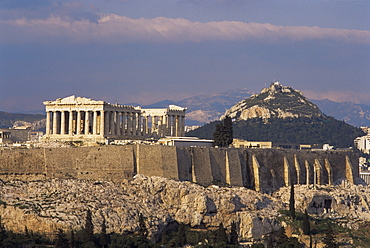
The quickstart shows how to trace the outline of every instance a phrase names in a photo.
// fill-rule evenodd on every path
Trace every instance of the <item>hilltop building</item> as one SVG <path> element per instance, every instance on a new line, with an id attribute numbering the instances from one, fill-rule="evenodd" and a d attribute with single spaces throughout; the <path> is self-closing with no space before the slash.
<path id="1" fill-rule="evenodd" d="M 370 134 L 370 127 L 365 126 L 361 126 L 360 129 L 367 134 Z"/>
<path id="2" fill-rule="evenodd" d="M 55 101 L 45 101 L 46 111 L 46 133 L 43 140 L 56 141 L 81 141 L 100 142 L 104 143 L 108 140 L 116 140 L 132 138 L 137 139 L 148 137 L 153 137 L 158 138 L 168 136 L 184 136 L 185 120 L 185 108 L 169 104 L 168 108 L 158 109 L 143 109 L 139 107 L 108 103 L 104 101 L 98 101 L 83 97 L 77 97 L 73 95 L 68 97 L 56 99 Z"/>

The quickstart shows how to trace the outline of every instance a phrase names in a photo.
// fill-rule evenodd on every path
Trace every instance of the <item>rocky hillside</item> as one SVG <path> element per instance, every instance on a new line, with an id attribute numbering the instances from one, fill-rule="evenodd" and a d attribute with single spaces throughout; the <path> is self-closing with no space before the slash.
<path id="1" fill-rule="evenodd" d="M 17 126 L 24 124 L 35 128 L 34 130 L 38 130 L 44 128 L 45 128 L 45 123 L 44 119 L 46 118 L 45 115 L 41 114 L 29 114 L 13 113 L 1 112 L 0 110 L 0 128 L 9 128 L 14 126 L 14 123 Z M 17 125 L 16 123 L 17 121 L 18 123 Z"/>
<path id="2" fill-rule="evenodd" d="M 301 92 L 290 87 L 283 86 L 278 82 L 273 82 L 269 88 L 264 88 L 260 94 L 251 95 L 251 97 L 241 101 L 227 110 L 221 118 L 222 120 L 226 114 L 227 115 L 236 120 L 247 120 L 253 118 L 260 118 L 264 119 L 277 118 L 293 118 L 306 117 L 310 118 L 323 117 L 322 113 L 318 107 L 303 96 Z"/>
<path id="3" fill-rule="evenodd" d="M 132 181 L 126 181 L 119 184 L 104 181 L 68 180 L 56 180 L 27 182 L 17 181 L 1 182 L 0 193 L 1 197 L 0 206 L 0 214 L 7 230 L 12 230 L 16 232 L 23 232 L 25 227 L 30 231 L 41 233 L 54 233 L 59 228 L 66 230 L 82 228 L 85 223 L 86 210 L 91 209 L 94 227 L 100 227 L 104 217 L 107 224 L 107 232 L 121 233 L 126 231 L 135 232 L 139 229 L 138 217 L 140 212 L 146 219 L 146 225 L 149 230 L 149 236 L 153 241 L 158 240 L 163 229 L 174 222 L 188 224 L 194 228 L 217 228 L 221 222 L 229 229 L 233 221 L 238 225 L 239 240 L 248 240 L 260 238 L 264 235 L 277 230 L 285 225 L 281 210 L 287 209 L 289 201 L 289 188 L 283 188 L 271 195 L 264 194 L 244 188 L 228 188 L 213 186 L 205 188 L 199 185 L 188 182 L 180 182 L 157 177 L 147 177 L 138 174 Z M 302 212 L 307 208 L 311 215 L 318 219 L 323 218 L 338 219 L 338 224 L 347 230 L 356 230 L 365 223 L 370 222 L 370 187 L 360 185 L 352 185 L 345 181 L 341 181 L 338 186 L 319 186 L 316 190 L 311 186 L 296 185 L 296 210 Z M 319 204 L 325 199 L 331 199 L 333 203 L 328 214 Z M 348 235 L 347 242 L 352 239 Z"/>
<path id="4" fill-rule="evenodd" d="M 268 88 L 263 89 L 260 94 L 253 95 L 249 98 L 240 101 L 225 112 L 221 119 L 228 115 L 233 119 L 233 124 L 234 138 L 244 139 L 250 141 L 272 141 L 273 143 L 308 144 L 322 144 L 326 143 L 341 148 L 352 147 L 354 138 L 365 135 L 364 132 L 342 121 L 339 121 L 322 113 L 318 107 L 306 98 L 305 98 L 301 92 L 289 87 L 282 86 L 279 82 L 275 82 Z M 195 136 L 201 138 L 212 139 L 215 128 L 218 122 L 212 122 L 187 133 L 188 136 Z"/>
<path id="5" fill-rule="evenodd" d="M 220 116 L 224 114 L 226 110 L 231 108 L 235 104 L 248 98 L 254 93 L 245 89 L 238 89 L 216 94 L 211 94 L 195 96 L 179 101 L 166 100 L 145 106 L 146 107 L 165 107 L 171 104 L 187 107 L 186 125 L 204 125 L 204 123 L 208 123 L 220 119 Z M 370 105 L 357 104 L 350 102 L 336 102 L 325 99 L 326 100 L 310 100 L 310 102 L 318 106 L 321 111 L 326 115 L 331 116 L 339 120 L 343 120 L 347 123 L 356 127 L 365 126 L 370 126 Z M 135 103 L 132 105 L 141 105 L 136 103 Z M 305 102 L 308 99 L 303 98 Z M 299 94 L 301 92 L 295 91 Z"/>

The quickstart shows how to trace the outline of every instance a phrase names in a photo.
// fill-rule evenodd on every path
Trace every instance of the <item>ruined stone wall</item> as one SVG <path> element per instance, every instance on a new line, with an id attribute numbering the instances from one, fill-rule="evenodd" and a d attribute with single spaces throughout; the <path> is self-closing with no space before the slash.
<path id="1" fill-rule="evenodd" d="M 143 174 L 149 176 L 159 176 L 168 178 L 173 179 L 179 179 L 178 163 L 177 152 L 176 147 L 172 146 L 151 146 L 139 145 L 135 147 L 136 169 L 137 174 Z"/>
<path id="2" fill-rule="evenodd" d="M 358 154 L 354 152 L 334 151 L 307 151 L 263 149 L 248 149 L 247 152 L 251 158 L 253 154 L 258 161 L 260 166 L 259 170 L 261 187 L 265 192 L 269 192 L 281 187 L 290 185 L 291 183 L 298 184 L 312 184 L 315 182 L 318 184 L 332 184 L 336 179 L 345 178 L 352 182 L 359 175 L 358 166 Z M 251 164 L 252 164 L 252 161 L 247 161 Z M 257 175 L 253 175 L 255 178 Z"/>
<path id="3" fill-rule="evenodd" d="M 45 179 L 46 175 L 45 166 L 45 149 L 17 149 L 15 150 L 0 150 L 0 178 L 5 180 L 10 179 L 35 180 L 40 180 Z"/>
<path id="4" fill-rule="evenodd" d="M 354 152 L 330 151 L 308 151 L 265 149 L 207 148 L 142 145 L 128 145 L 126 146 L 112 146 L 69 148 L 57 148 L 4 150 L 0 152 L 0 179 L 38 180 L 48 178 L 73 178 L 82 179 L 115 180 L 131 179 L 135 174 L 143 174 L 147 176 L 158 176 L 185 181 L 191 181 L 204 185 L 217 184 L 221 185 L 242 186 L 265 192 L 271 192 L 281 187 L 293 184 L 333 184 L 337 179 L 346 178 L 353 183 L 358 174 L 358 155 Z"/>

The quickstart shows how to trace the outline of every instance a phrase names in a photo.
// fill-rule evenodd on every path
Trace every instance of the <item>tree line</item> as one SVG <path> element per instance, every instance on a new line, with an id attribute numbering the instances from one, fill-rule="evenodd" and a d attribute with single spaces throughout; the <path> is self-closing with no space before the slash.
<path id="1" fill-rule="evenodd" d="M 351 126 L 343 121 L 339 121 L 331 117 L 319 118 L 311 118 L 302 117 L 298 118 L 271 118 L 267 120 L 259 118 L 254 118 L 246 120 L 239 120 L 232 122 L 233 137 L 251 141 L 270 141 L 278 143 L 318 144 L 330 143 L 329 144 L 339 148 L 352 147 L 354 138 L 366 135 L 361 129 Z M 218 136 L 213 133 L 220 133 L 220 129 L 225 126 L 224 122 L 219 121 L 215 121 L 187 133 L 186 136 L 195 136 L 201 138 L 217 140 Z"/>

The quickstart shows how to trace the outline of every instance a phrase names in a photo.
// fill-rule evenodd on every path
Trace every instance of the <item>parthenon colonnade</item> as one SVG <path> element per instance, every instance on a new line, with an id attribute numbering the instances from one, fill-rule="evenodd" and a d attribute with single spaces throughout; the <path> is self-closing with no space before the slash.
<path id="1" fill-rule="evenodd" d="M 185 122 L 185 114 L 186 108 L 171 105 L 167 108 L 163 109 L 142 109 L 138 107 L 107 103 L 103 101 L 97 101 L 82 97 L 69 96 L 71 97 L 61 98 L 54 101 L 45 101 L 46 111 L 46 131 L 45 138 L 55 140 L 72 140 L 70 141 L 82 140 L 103 141 L 106 139 L 121 139 L 147 137 L 184 136 Z"/>
<path id="2" fill-rule="evenodd" d="M 144 124 L 143 123 L 144 130 L 143 128 L 145 134 L 157 134 L 158 137 L 173 136 L 185 136 L 185 109 L 174 105 L 169 105 L 168 109 L 142 109 L 142 112 Z"/>

